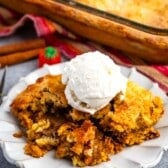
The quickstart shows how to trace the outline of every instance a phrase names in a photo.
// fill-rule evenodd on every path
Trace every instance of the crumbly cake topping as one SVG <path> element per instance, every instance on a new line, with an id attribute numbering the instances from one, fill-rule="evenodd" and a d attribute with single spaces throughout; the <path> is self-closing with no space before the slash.
<path id="1" fill-rule="evenodd" d="M 162 28 L 167 28 L 168 26 L 168 11 L 167 9 L 168 5 L 168 1 L 164 0 L 118 0 L 74 0 L 76 1 L 92 7 L 98 9 L 126 18 L 144 24 L 151 26 Z"/>
<path id="2" fill-rule="evenodd" d="M 84 113 L 73 108 L 68 104 L 64 94 L 65 85 L 61 84 L 61 75 L 47 75 L 37 80 L 36 83 L 29 86 L 15 98 L 11 106 L 11 112 L 17 119 L 21 127 L 22 133 L 26 138 L 26 144 L 24 149 L 25 153 L 34 157 L 41 157 L 51 150 L 55 150 L 55 158 L 66 158 L 72 161 L 73 165 L 78 166 L 89 166 L 98 164 L 102 162 L 108 161 L 110 156 L 116 154 L 125 148 L 123 147 L 141 143 L 146 140 L 155 138 L 159 136 L 158 130 L 154 128 L 154 124 L 159 120 L 163 113 L 163 105 L 162 101 L 159 97 L 153 96 L 151 92 L 130 81 L 128 83 L 126 93 L 126 98 L 123 100 L 119 99 L 120 95 L 118 95 L 105 107 L 94 114 Z"/>

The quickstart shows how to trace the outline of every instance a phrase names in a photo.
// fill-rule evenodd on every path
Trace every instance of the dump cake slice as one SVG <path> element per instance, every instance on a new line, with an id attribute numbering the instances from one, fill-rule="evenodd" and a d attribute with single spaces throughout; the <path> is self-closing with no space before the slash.
<path id="1" fill-rule="evenodd" d="M 95 119 L 97 119 L 98 124 L 103 130 L 109 134 L 115 139 L 121 143 L 123 143 L 127 145 L 137 144 L 143 142 L 143 141 L 151 138 L 158 137 L 159 135 L 158 131 L 155 129 L 153 127 L 163 114 L 163 103 L 161 99 L 159 97 L 155 96 L 149 91 L 143 88 L 134 82 L 130 81 L 129 81 L 127 86 L 126 95 L 124 100 L 120 101 L 116 95 L 116 97 L 110 104 L 103 109 L 96 112 L 94 116 Z"/>
<path id="2" fill-rule="evenodd" d="M 61 75 L 47 75 L 40 78 L 33 84 L 29 86 L 15 98 L 11 105 L 11 112 L 18 120 L 26 140 L 25 153 L 35 157 L 41 157 L 51 150 L 55 150 L 55 156 L 58 158 L 66 158 L 72 161 L 73 165 L 78 166 L 82 166 L 95 165 L 105 161 L 109 160 L 109 156 L 117 153 L 122 150 L 126 146 L 140 143 L 145 140 L 158 137 L 159 133 L 154 127 L 155 124 L 163 114 L 163 105 L 160 98 L 152 95 L 150 92 L 131 81 L 128 82 L 125 99 L 121 100 L 118 95 L 105 107 L 97 112 L 93 115 L 79 111 L 68 105 L 64 92 L 65 86 L 61 82 Z"/>

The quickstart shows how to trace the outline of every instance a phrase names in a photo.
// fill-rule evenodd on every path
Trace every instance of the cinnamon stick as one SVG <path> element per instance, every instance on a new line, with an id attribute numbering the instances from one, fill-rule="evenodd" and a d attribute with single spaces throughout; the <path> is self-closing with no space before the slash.
<path id="1" fill-rule="evenodd" d="M 3 55 L 5 56 L 0 56 L 0 67 L 3 67 L 7 65 L 11 65 L 23 62 L 34 58 L 38 56 L 39 52 L 42 48 L 37 48 L 35 49 L 29 50 L 27 51 L 19 52 L 11 54 Z"/>
<path id="2" fill-rule="evenodd" d="M 13 53 L 19 52 L 26 51 L 33 49 L 41 48 L 45 47 L 46 43 L 45 45 L 45 40 L 42 38 L 34 38 L 36 39 L 24 40 L 26 41 L 17 42 L 1 46 L 0 47 L 0 55 L 3 55 Z"/>

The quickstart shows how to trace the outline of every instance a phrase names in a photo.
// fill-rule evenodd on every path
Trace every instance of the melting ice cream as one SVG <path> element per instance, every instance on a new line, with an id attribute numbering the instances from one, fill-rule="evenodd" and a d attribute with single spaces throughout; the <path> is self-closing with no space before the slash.
<path id="1" fill-rule="evenodd" d="M 94 52 L 90 52 L 82 54 L 76 57 L 67 63 L 63 71 L 62 80 L 63 84 L 66 84 L 65 95 L 67 99 L 69 104 L 76 109 L 84 112 L 88 112 L 94 114 L 98 110 L 104 107 L 120 92 L 124 94 L 126 89 L 127 83 L 127 79 L 122 75 L 120 71 L 120 67 L 112 61 L 112 59 L 102 53 L 96 51 Z"/>

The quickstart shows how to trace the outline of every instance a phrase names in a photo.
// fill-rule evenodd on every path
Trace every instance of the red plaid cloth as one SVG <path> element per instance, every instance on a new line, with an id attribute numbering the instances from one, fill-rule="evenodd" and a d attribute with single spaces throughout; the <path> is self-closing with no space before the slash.
<path id="1" fill-rule="evenodd" d="M 32 15 L 30 14 L 22 15 L 16 12 L 7 9 L 2 7 L 0 7 L 0 37 L 9 36 L 13 34 L 17 29 L 25 24 L 28 20 L 32 21 L 36 31 L 38 37 L 42 37 L 45 38 L 47 45 L 52 45 L 56 47 L 58 47 L 61 52 L 66 58 L 70 59 L 82 53 L 90 51 L 98 50 L 108 55 L 118 64 L 127 66 L 132 67 L 132 66 L 137 68 L 137 70 L 141 72 L 156 82 L 159 83 L 160 87 L 167 92 L 168 92 L 168 65 L 154 65 L 148 64 L 144 61 L 140 59 L 127 56 L 121 53 L 120 53 L 112 48 L 103 46 L 93 42 L 87 40 L 80 37 L 78 37 L 60 25 L 52 21 L 41 16 Z"/>

